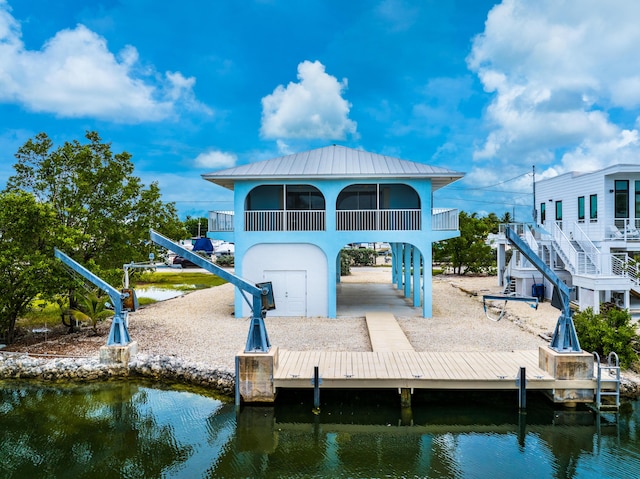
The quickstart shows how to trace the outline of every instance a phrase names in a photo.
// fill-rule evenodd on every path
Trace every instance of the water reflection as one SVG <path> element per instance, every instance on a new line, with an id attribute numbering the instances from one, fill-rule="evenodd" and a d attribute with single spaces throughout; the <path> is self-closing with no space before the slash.
<path id="1" fill-rule="evenodd" d="M 556 411 L 545 398 L 530 397 L 526 414 L 517 414 L 515 397 L 498 394 L 492 396 L 416 394 L 412 411 L 400 410 L 397 395 L 385 391 L 324 393 L 320 416 L 311 414 L 311 398 L 307 392 L 281 394 L 277 407 L 235 407 L 203 392 L 126 381 L 81 385 L 66 385 L 0 381 L 0 478 L 54 477 L 129 477 L 133 478 L 178 477 L 232 478 L 239 477 L 373 477 L 490 478 L 533 477 L 578 478 L 590 477 L 629 478 L 640 470 L 639 408 L 636 401 L 617 416 L 600 417 L 589 410 Z"/>

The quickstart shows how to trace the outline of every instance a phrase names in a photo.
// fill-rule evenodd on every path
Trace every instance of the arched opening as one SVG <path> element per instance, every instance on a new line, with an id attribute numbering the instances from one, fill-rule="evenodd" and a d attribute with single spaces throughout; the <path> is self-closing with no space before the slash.
<path id="1" fill-rule="evenodd" d="M 245 200 L 245 231 L 316 231 L 325 229 L 325 200 L 323 195 L 316 186 L 301 184 L 303 185 L 261 185 L 254 188 L 249 192 Z"/>
<path id="2" fill-rule="evenodd" d="M 345 187 L 339 194 L 336 203 L 336 225 L 338 230 L 419 230 L 421 223 L 420 197 L 414 188 L 405 184 L 356 184 Z"/>
<path id="3" fill-rule="evenodd" d="M 406 243 L 390 243 L 370 242 L 368 243 L 351 243 L 349 247 L 340 252 L 336 261 L 337 272 L 336 285 L 336 313 L 337 317 L 356 316 L 363 316 L 366 312 L 385 311 L 401 316 L 415 316 L 418 312 L 417 308 L 422 305 L 424 272 L 423 265 L 424 259 L 420 250 L 416 246 Z M 356 255 L 346 254 L 347 258 L 352 257 L 348 273 L 344 274 L 340 264 L 344 261 L 344 252 L 348 253 L 356 249 Z M 373 254 L 373 263 L 366 258 L 366 263 L 358 264 L 356 258 L 361 258 L 360 252 L 368 256 Z"/>

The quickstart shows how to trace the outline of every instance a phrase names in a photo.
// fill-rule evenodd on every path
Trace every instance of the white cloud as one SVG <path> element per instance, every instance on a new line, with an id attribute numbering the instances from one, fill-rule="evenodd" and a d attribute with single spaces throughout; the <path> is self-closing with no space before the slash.
<path id="1" fill-rule="evenodd" d="M 183 109 L 210 113 L 209 109 L 196 101 L 193 92 L 195 78 L 186 78 L 180 73 L 167 72 L 164 76 L 152 71 L 143 71 L 138 65 L 138 51 L 132 46 L 127 46 L 116 55 L 109 51 L 106 39 L 82 25 L 60 31 L 47 41 L 40 50 L 27 50 L 21 39 L 20 25 L 10 13 L 6 2 L 0 0 L 0 101 L 20 104 L 33 111 L 53 113 L 61 117 L 91 117 L 126 123 L 163 120 L 174 116 L 178 110 Z"/>
<path id="2" fill-rule="evenodd" d="M 351 104 L 342 97 L 343 90 L 347 87 L 347 79 L 340 81 L 325 72 L 325 67 L 319 62 L 304 61 L 298 65 L 298 75 L 299 83 L 290 82 L 286 87 L 279 85 L 273 93 L 262 98 L 263 107 L 261 133 L 264 138 L 278 139 L 293 138 L 316 139 L 344 139 L 348 134 L 356 135 L 356 123 L 348 118 Z"/>
<path id="3" fill-rule="evenodd" d="M 216 150 L 212 150 L 199 154 L 194 161 L 196 167 L 203 168 L 210 168 L 214 169 L 227 168 L 235 166 L 237 161 L 237 155 Z"/>
<path id="4" fill-rule="evenodd" d="M 496 161 L 513 170 L 526 168 L 540 160 L 557 174 L 574 169 L 584 170 L 598 168 L 627 159 L 637 163 L 640 156 L 640 147 L 636 125 L 617 124 L 610 113 L 613 109 L 622 110 L 637 118 L 640 113 L 640 75 L 636 66 L 640 63 L 640 31 L 637 27 L 637 19 L 640 15 L 640 3 L 634 0 L 587 0 L 560 2 L 553 0 L 504 0 L 489 13 L 483 33 L 474 39 L 472 51 L 467 60 L 469 68 L 477 73 L 486 91 L 495 94 L 484 119 L 493 127 L 483 145 L 477 147 L 474 156 L 477 161 Z"/>

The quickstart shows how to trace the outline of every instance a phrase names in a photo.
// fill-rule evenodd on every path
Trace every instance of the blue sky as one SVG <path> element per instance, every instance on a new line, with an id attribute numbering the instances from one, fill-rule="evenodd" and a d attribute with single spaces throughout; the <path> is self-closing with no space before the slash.
<path id="1" fill-rule="evenodd" d="M 455 207 L 470 212 L 514 213 L 519 221 L 531 219 L 531 169 L 535 164 L 537 179 L 573 170 L 589 171 L 620 162 L 639 164 L 640 68 L 639 2 L 635 0 L 496 0 L 244 0 L 190 1 L 142 0 L 100 1 L 0 0 L 0 186 L 11 175 L 16 149 L 39 132 L 45 132 L 57 143 L 82 138 L 86 130 L 95 130 L 118 151 L 131 152 L 137 173 L 146 184 L 157 180 L 166 201 L 175 201 L 181 216 L 206 214 L 211 209 L 231 209 L 231 193 L 201 179 L 202 173 L 335 143 L 465 172 L 465 179 L 434 194 L 435 207 Z"/>

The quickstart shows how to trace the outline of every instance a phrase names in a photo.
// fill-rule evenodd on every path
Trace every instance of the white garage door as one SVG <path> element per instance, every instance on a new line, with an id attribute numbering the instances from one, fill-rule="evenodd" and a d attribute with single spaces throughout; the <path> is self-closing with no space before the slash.
<path id="1" fill-rule="evenodd" d="M 306 271 L 288 270 L 265 270 L 263 279 L 272 283 L 273 290 L 276 309 L 268 314 L 275 316 L 306 316 L 307 302 L 306 292 L 307 288 L 307 284 Z"/>

